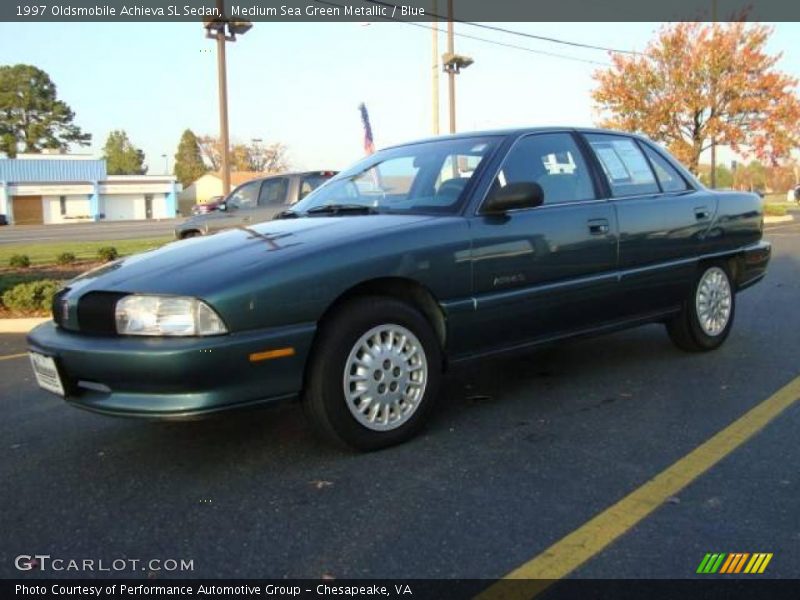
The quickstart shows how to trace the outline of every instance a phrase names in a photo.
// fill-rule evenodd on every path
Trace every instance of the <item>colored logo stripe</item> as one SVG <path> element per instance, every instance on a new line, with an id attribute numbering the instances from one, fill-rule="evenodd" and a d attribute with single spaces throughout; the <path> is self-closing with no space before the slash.
<path id="1" fill-rule="evenodd" d="M 759 574 L 764 572 L 773 555 L 772 553 L 707 553 L 702 560 L 697 569 L 696 572 L 700 574 L 735 574 L 740 573 L 755 574 Z"/>
<path id="2" fill-rule="evenodd" d="M 773 555 L 772 553 L 755 553 L 752 557 L 744 571 L 744 573 L 763 573 L 771 559 Z"/>
<path id="3" fill-rule="evenodd" d="M 720 573 L 728 573 L 726 574 L 736 573 L 740 572 L 750 555 L 749 553 L 735 553 L 731 554 L 732 558 L 727 565 L 724 566 Z"/>
<path id="4" fill-rule="evenodd" d="M 716 553 L 712 554 L 710 553 L 705 555 L 698 568 L 696 573 L 709 573 L 711 574 L 716 573 L 726 555 L 725 553 Z"/>

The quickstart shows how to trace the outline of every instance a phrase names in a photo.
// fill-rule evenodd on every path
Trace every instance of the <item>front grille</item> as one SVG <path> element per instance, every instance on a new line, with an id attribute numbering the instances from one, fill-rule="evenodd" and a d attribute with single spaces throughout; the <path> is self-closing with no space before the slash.
<path id="1" fill-rule="evenodd" d="M 117 301 L 128 294 L 109 292 L 90 292 L 79 298 L 77 313 L 78 327 L 81 332 L 106 335 L 116 334 L 115 309 Z"/>
<path id="2" fill-rule="evenodd" d="M 64 308 L 63 299 L 70 288 L 63 288 L 54 295 L 52 300 L 51 309 L 53 320 L 57 325 L 63 327 L 66 316 Z"/>

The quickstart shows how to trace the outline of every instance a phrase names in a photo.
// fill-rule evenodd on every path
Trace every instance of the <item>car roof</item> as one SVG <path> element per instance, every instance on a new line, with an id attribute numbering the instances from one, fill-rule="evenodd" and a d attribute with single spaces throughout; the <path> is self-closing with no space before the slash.
<path id="1" fill-rule="evenodd" d="M 338 170 L 330 169 L 318 169 L 320 170 L 297 171 L 274 173 L 253 178 L 243 182 L 241 184 L 247 183 L 275 178 L 301 176 L 307 175 L 328 174 L 332 176 L 338 173 Z"/>
<path id="2" fill-rule="evenodd" d="M 404 146 L 435 141 L 466 139 L 474 137 L 488 137 L 492 136 L 517 137 L 525 134 L 555 132 L 572 131 L 584 133 L 600 133 L 624 135 L 641 139 L 648 139 L 643 136 L 635 133 L 618 130 L 598 128 L 570 126 L 540 126 L 538 127 L 522 127 L 474 131 L 428 137 L 394 145 L 383 148 L 388 149 Z"/>

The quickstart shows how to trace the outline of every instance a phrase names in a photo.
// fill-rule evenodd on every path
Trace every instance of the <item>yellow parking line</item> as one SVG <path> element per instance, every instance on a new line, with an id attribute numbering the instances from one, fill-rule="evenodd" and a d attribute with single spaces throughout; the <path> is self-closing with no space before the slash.
<path id="1" fill-rule="evenodd" d="M 505 586 L 502 580 L 492 585 L 477 597 L 482 600 L 497 599 L 528 599 L 547 588 L 556 580 L 563 578 L 603 550 L 689 484 L 755 435 L 800 398 L 800 380 L 799 376 L 692 451 L 647 482 L 532 559 L 507 574 L 503 579 L 528 580 L 526 585 Z"/>
<path id="2" fill-rule="evenodd" d="M 28 354 L 26 353 L 20 353 L 18 354 L 14 354 L 10 355 L 0 356 L 0 361 L 10 360 L 13 359 L 20 358 L 28 356 Z"/>

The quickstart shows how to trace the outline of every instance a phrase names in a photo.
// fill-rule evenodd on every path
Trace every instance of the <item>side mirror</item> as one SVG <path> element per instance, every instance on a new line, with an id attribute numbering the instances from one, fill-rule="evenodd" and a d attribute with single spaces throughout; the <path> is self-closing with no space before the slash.
<path id="1" fill-rule="evenodd" d="M 542 205 L 544 201 L 544 191 L 538 183 L 532 182 L 519 182 L 508 184 L 502 187 L 497 188 L 488 200 L 484 208 L 484 213 L 495 214 L 503 214 L 510 210 L 529 208 L 533 208 Z"/>
<path id="2" fill-rule="evenodd" d="M 218 210 L 223 212 L 228 210 L 228 206 L 227 203 L 223 202 L 218 205 Z"/>

